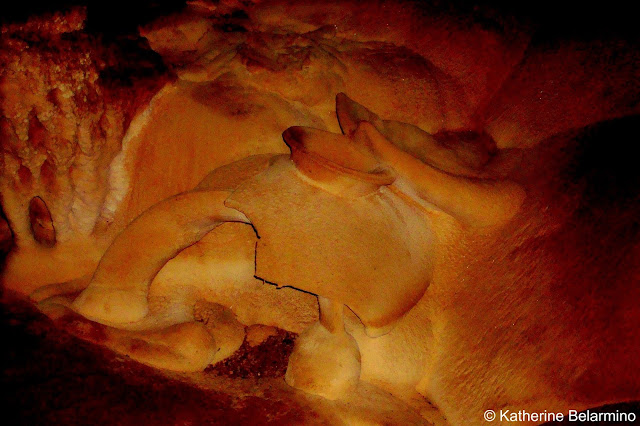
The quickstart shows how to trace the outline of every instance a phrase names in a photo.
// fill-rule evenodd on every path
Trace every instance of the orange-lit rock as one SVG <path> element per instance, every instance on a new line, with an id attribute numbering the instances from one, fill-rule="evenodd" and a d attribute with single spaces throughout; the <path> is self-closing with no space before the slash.
<path id="1" fill-rule="evenodd" d="M 134 48 L 141 64 L 117 64 L 127 54 L 82 32 L 83 14 L 58 15 L 56 23 L 3 26 L 0 78 L 2 162 L 3 241 L 15 240 L 2 277 L 5 288 L 31 297 L 45 313 L 85 337 L 150 365 L 170 370 L 195 371 L 244 351 L 258 329 L 274 327 L 298 334 L 285 378 L 290 385 L 333 401 L 310 398 L 314 407 L 331 407 L 343 422 L 380 421 L 373 401 L 384 391 L 411 407 L 411 413 L 390 423 L 411 423 L 418 413 L 433 422 L 433 403 L 452 424 L 480 424 L 487 409 L 565 412 L 640 398 L 638 282 L 638 175 L 629 141 L 637 128 L 639 59 L 630 41 L 543 43 L 512 20 L 457 16 L 411 2 L 308 2 L 270 0 L 255 2 L 194 2 L 182 12 L 158 20 L 140 29 L 148 44 Z"/>

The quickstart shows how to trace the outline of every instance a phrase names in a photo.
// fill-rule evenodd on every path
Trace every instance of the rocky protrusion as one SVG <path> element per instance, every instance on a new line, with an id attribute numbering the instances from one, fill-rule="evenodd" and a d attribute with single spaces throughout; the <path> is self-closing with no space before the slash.
<path id="1" fill-rule="evenodd" d="M 56 232 L 53 223 L 51 214 L 45 202 L 39 197 L 33 197 L 29 204 L 29 211 L 28 213 L 32 235 L 36 242 L 46 247 L 53 247 L 56 243 Z"/>

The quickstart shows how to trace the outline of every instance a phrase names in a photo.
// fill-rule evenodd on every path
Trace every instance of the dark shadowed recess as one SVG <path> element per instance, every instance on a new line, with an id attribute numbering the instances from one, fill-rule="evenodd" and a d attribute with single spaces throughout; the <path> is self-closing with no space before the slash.
<path id="1" fill-rule="evenodd" d="M 629 284 L 638 286 L 639 265 L 636 256 L 640 230 L 640 171 L 637 160 L 638 129 L 640 125 L 640 116 L 631 116 L 590 125 L 573 134 L 574 143 L 566 148 L 571 159 L 559 173 L 559 180 L 570 183 L 565 193 L 575 192 L 578 199 L 573 212 L 569 219 L 573 229 L 586 230 L 576 235 L 576 231 L 561 232 L 555 238 L 562 247 L 567 247 L 563 251 L 581 259 L 591 259 L 589 268 L 573 270 L 569 267 L 565 270 L 566 276 L 579 277 L 585 283 L 602 287 L 597 294 L 604 294 L 608 291 L 617 292 L 629 291 Z M 547 424 L 587 425 L 640 424 L 640 402 L 635 401 L 591 408 L 588 413 L 635 413 L 636 422 L 612 421 L 601 422 L 593 421 L 585 422 L 564 420 Z M 613 371 L 597 371 L 594 375 L 621 374 Z M 571 262 L 557 258 L 559 263 L 570 265 Z M 587 293 L 592 291 L 585 286 L 580 291 Z M 625 343 L 618 342 L 622 348 Z"/>
<path id="2" fill-rule="evenodd" d="M 582 208 L 588 205 L 602 210 L 609 209 L 614 205 L 626 209 L 636 208 L 640 202 L 640 170 L 637 157 L 637 144 L 639 140 L 640 116 L 636 115 L 608 121 L 587 127 L 576 139 L 576 151 L 573 163 L 567 172 L 567 179 L 575 181 L 584 180 L 586 184 L 582 199 Z"/>
<path id="3" fill-rule="evenodd" d="M 634 2 L 621 0 L 578 1 L 574 0 L 526 0 L 520 1 L 502 0 L 392 0 L 390 2 L 409 1 L 420 6 L 427 13 L 450 13 L 454 15 L 465 16 L 490 24 L 508 18 L 531 26 L 545 38 L 568 38 L 595 39 L 611 36 L 638 38 L 640 31 Z M 119 34 L 133 32 L 139 25 L 147 23 L 160 16 L 182 9 L 186 5 L 186 0 L 29 0 L 21 2 L 4 2 L 0 7 L 0 22 L 11 22 L 22 21 L 31 15 L 60 10 L 70 6 L 84 5 L 88 7 L 88 18 L 87 31 L 105 34 Z M 320 8 L 323 1 L 317 1 Z M 365 8 L 366 1 L 362 1 Z"/>
<path id="4" fill-rule="evenodd" d="M 135 32 L 138 26 L 149 22 L 158 17 L 180 10 L 186 4 L 184 0 L 111 0 L 107 1 L 97 0 L 28 0 L 20 2 L 4 2 L 0 8 L 0 22 L 19 22 L 24 21 L 30 16 L 63 10 L 75 6 L 86 6 L 88 13 L 86 31 L 93 33 L 99 33 L 106 36 Z"/>
<path id="5" fill-rule="evenodd" d="M 77 338 L 59 329 L 49 320 L 24 301 L 6 300 L 0 306 L 0 338 L 3 346 L 0 356 L 3 373 L 0 381 L 3 403 L 2 424 L 7 426 L 22 425 L 229 425 L 304 424 L 317 419 L 317 415 L 287 396 L 266 392 L 261 396 L 240 396 L 220 390 L 204 390 L 180 381 L 167 378 L 152 369 Z M 286 366 L 286 359 L 271 371 L 271 377 L 282 377 L 282 365 Z M 249 359 L 263 367 L 272 360 L 256 359 L 256 354 L 249 353 Z M 227 370 L 209 372 L 233 377 Z M 260 352 L 269 352 L 274 347 L 262 348 Z M 244 364 L 233 370 L 243 372 Z M 228 370 L 233 367 L 229 361 L 225 366 Z"/>
<path id="6" fill-rule="evenodd" d="M 511 17 L 523 23 L 529 24 L 533 27 L 540 38 L 563 39 L 568 38 L 594 40 L 611 36 L 637 39 L 640 33 L 637 14 L 633 2 L 622 0 L 613 0 L 609 1 L 601 0 L 589 1 L 567 0 L 525 0 L 521 1 L 507 0 L 448 0 L 420 2 L 430 4 L 445 5 L 460 15 L 475 15 L 482 19 L 500 19 Z"/>
<path id="7" fill-rule="evenodd" d="M 4 262 L 6 253 L 10 251 L 13 245 L 13 233 L 6 219 L 6 217 L 2 207 L 1 198 L 0 196 L 0 273 L 2 270 L 2 266 Z"/>

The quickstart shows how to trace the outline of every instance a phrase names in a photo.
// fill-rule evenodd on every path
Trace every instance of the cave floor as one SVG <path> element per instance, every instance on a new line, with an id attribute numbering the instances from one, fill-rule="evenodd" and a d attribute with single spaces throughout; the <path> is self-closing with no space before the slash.
<path id="1" fill-rule="evenodd" d="M 429 421 L 418 415 L 417 411 L 371 385 L 362 384 L 348 400 L 332 402 L 297 391 L 286 385 L 283 378 L 296 335 L 282 331 L 254 348 L 244 344 L 234 356 L 200 373 L 178 373 L 154 369 L 74 336 L 59 328 L 27 301 L 5 292 L 0 303 L 0 337 L 2 341 L 2 387 L 4 403 L 3 425 L 141 425 L 261 425 L 265 424 L 296 425 L 378 424 L 393 425 L 447 424 L 435 409 L 422 413 Z M 593 411 L 619 411 L 640 413 L 640 402 L 630 402 L 600 408 Z M 565 421 L 548 424 L 577 424 Z M 591 421 L 590 425 L 605 424 Z"/>
<path id="2" fill-rule="evenodd" d="M 283 332 L 252 349 L 243 344 L 238 356 L 200 373 L 175 373 L 153 369 L 74 336 L 58 328 L 28 302 L 5 294 L 3 298 L 0 323 L 3 343 L 2 358 L 3 375 L 2 382 L 5 407 L 5 425 L 104 424 L 186 425 L 215 424 L 251 425 L 274 424 L 430 424 L 409 407 L 373 386 L 363 384 L 348 401 L 332 402 L 294 390 L 286 385 L 283 378 L 295 335 Z"/>

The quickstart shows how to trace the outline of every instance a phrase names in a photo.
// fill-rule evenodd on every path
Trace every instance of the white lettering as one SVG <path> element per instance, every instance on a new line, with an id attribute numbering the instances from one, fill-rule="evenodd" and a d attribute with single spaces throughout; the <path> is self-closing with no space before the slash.
<path id="1" fill-rule="evenodd" d="M 587 410 L 583 412 L 579 412 L 576 410 L 569 410 L 567 415 L 560 413 L 549 412 L 546 410 L 539 412 L 529 412 L 525 410 L 520 410 L 516 412 L 509 410 L 500 410 L 500 414 L 499 418 L 501 422 L 536 422 L 565 421 L 565 417 L 568 422 L 618 422 L 622 421 L 631 422 L 635 422 L 637 418 L 637 413 L 622 413 L 618 410 L 615 412 L 594 412 Z M 495 412 L 491 410 L 487 410 L 493 417 L 488 416 L 485 411 L 485 420 L 492 421 L 496 418 Z"/>

